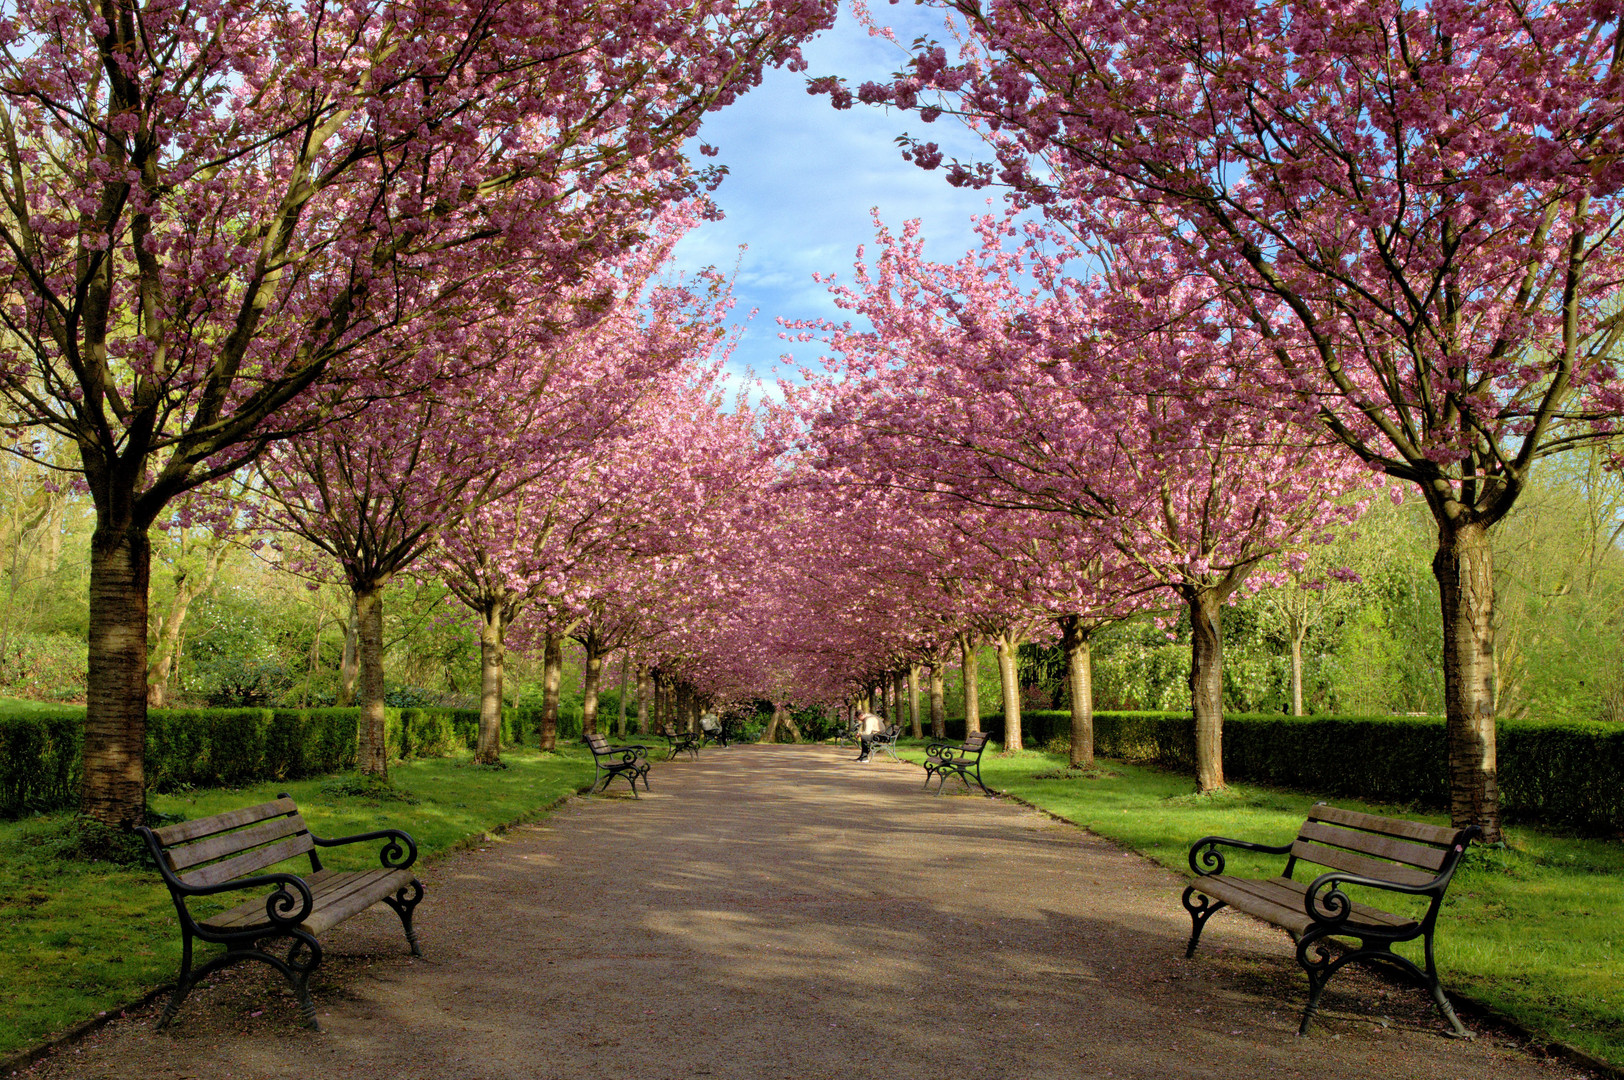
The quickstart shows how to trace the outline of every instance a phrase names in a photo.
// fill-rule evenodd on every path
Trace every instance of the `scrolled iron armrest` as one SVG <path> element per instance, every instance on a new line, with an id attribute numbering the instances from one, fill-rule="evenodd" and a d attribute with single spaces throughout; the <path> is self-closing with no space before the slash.
<path id="1" fill-rule="evenodd" d="M 1316 877 L 1304 891 L 1304 910 L 1307 915 L 1321 924 L 1335 926 L 1345 921 L 1351 913 L 1352 901 L 1341 889 L 1342 885 L 1378 888 L 1386 891 L 1412 895 L 1439 895 L 1450 877 L 1449 873 L 1440 874 L 1427 883 L 1419 885 L 1405 885 L 1341 871 L 1331 871 Z M 1322 896 L 1318 894 L 1328 886 L 1330 890 Z"/>
<path id="2" fill-rule="evenodd" d="M 319 847 L 331 847 L 386 838 L 389 842 L 379 851 L 381 866 L 389 869 L 406 869 L 413 865 L 417 857 L 417 851 L 414 840 L 406 832 L 396 829 L 384 829 L 346 837 L 327 839 L 310 834 L 311 840 Z"/>
<path id="3" fill-rule="evenodd" d="M 926 751 L 927 758 L 934 758 L 940 761 L 949 761 L 966 756 L 967 752 L 960 746 L 951 744 L 939 743 L 932 743 L 927 746 Z"/>
<path id="4" fill-rule="evenodd" d="M 1220 845 L 1275 855 L 1289 854 L 1292 844 L 1275 846 L 1218 836 L 1206 836 L 1194 843 L 1190 850 L 1188 860 L 1191 869 L 1197 876 L 1215 876 L 1224 873 L 1225 861 L 1222 853 L 1217 850 Z"/>
<path id="5" fill-rule="evenodd" d="M 206 886 L 187 886 L 177 882 L 173 887 L 186 896 L 203 896 L 227 892 L 262 888 L 269 885 L 277 886 L 266 898 L 265 904 L 268 921 L 280 926 L 297 926 L 309 916 L 314 906 L 313 895 L 307 883 L 297 875 L 277 872 Z"/>

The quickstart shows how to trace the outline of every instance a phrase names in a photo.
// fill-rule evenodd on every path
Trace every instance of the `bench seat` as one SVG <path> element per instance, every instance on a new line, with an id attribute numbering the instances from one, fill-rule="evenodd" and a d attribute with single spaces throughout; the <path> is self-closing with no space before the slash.
<path id="1" fill-rule="evenodd" d="M 1199 891 L 1238 910 L 1284 928 L 1295 937 L 1300 937 L 1317 922 L 1306 913 L 1305 898 L 1309 883 L 1282 877 L 1254 879 L 1218 875 L 1202 877 Z M 1382 911 L 1355 901 L 1350 915 L 1341 925 L 1347 933 L 1356 934 L 1361 930 L 1397 933 L 1407 937 L 1420 928 L 1419 922 Z"/>
<path id="2" fill-rule="evenodd" d="M 303 876 L 302 880 L 311 888 L 314 910 L 295 928 L 311 935 L 319 935 L 410 885 L 414 878 L 409 870 L 378 867 L 356 871 L 338 871 L 327 869 Z M 220 914 L 199 920 L 200 925 L 219 931 L 238 933 L 257 928 L 269 933 L 281 931 L 267 916 L 265 902 L 262 898 L 246 902 Z"/>

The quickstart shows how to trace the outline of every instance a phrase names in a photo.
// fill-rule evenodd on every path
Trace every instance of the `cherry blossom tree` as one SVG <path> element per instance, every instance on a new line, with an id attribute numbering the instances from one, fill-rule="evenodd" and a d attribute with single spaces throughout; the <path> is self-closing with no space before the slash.
<path id="1" fill-rule="evenodd" d="M 1138 575 L 1176 594 L 1192 621 L 1191 697 L 1196 729 L 1198 785 L 1206 792 L 1222 786 L 1222 607 L 1265 559 L 1358 513 L 1357 505 L 1332 500 L 1370 476 L 1289 412 L 1274 419 L 1247 410 L 1211 371 L 1223 357 L 1259 347 L 1250 331 L 1213 320 L 1225 312 L 1199 278 L 1169 285 L 1167 250 L 1156 245 L 1119 249 L 1109 269 L 1074 279 L 1064 272 L 1089 254 L 1033 225 L 1024 244 L 1005 244 L 1013 224 L 992 218 L 981 221 L 982 248 L 947 267 L 925 261 L 916 223 L 897 238 L 881 229 L 881 253 L 872 266 L 860 263 L 853 287 L 835 286 L 836 302 L 868 318 L 873 331 L 826 326 L 827 341 L 842 354 L 845 383 L 825 385 L 820 434 L 825 444 L 867 462 L 875 480 L 915 492 L 947 492 L 972 507 L 1009 512 L 1060 514 L 1076 519 L 1093 538 L 1060 552 L 1085 568 L 1104 545 Z M 984 625 L 1011 661 L 1016 639 L 1006 624 Z"/>
<path id="2" fill-rule="evenodd" d="M 1163 238 L 1189 270 L 1204 274 L 1265 344 L 1233 378 L 1256 390 L 1256 406 L 1305 408 L 1355 457 L 1418 489 L 1436 520 L 1453 821 L 1500 839 L 1494 733 L 1493 590 L 1489 532 L 1515 504 L 1536 461 L 1610 433 L 1624 403 L 1617 370 L 1620 197 L 1624 176 L 1619 5 L 1612 3 L 1360 0 L 1342 5 L 1156 0 L 1127 7 L 1079 0 L 993 5 L 945 0 L 963 47 L 956 57 L 925 41 L 892 83 L 862 86 L 857 96 L 917 112 L 925 122 L 955 112 L 985 133 L 993 161 L 949 163 L 950 183 L 1007 185 L 1017 204 L 1038 208 L 1069 230 L 1114 241 L 1137 230 Z M 944 163 L 936 145 L 914 140 L 906 152 L 925 169 Z M 838 107 L 851 104 L 851 90 L 823 78 Z"/>
<path id="3" fill-rule="evenodd" d="M 411 351 L 357 349 L 411 318 L 464 304 L 469 283 L 494 270 L 552 275 L 621 245 L 622 227 L 697 182 L 678 169 L 678 148 L 704 114 L 755 83 L 764 64 L 798 63 L 796 43 L 831 20 L 830 3 L 609 2 L 544 8 L 514 0 L 469 5 L 349 0 L 285 3 L 24 0 L 0 17 L 1 276 L 6 343 L 0 351 L 0 392 L 29 420 L 74 442 L 95 504 L 83 809 L 109 824 L 142 819 L 148 527 L 176 494 L 234 472 L 276 438 L 320 422 L 321 410 L 291 409 L 314 384 L 361 389 L 374 377 L 416 379 Z"/>

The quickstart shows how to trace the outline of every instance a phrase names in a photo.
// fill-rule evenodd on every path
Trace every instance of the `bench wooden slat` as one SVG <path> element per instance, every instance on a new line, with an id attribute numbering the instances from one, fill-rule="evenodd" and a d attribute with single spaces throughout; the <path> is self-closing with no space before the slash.
<path id="1" fill-rule="evenodd" d="M 1299 839 L 1292 845 L 1291 854 L 1300 859 L 1336 870 L 1406 886 L 1420 886 L 1432 881 L 1435 875 L 1411 867 L 1370 858 L 1359 854 Z"/>
<path id="2" fill-rule="evenodd" d="M 1299 835 L 1301 839 L 1312 840 L 1429 871 L 1435 874 L 1442 866 L 1447 854 L 1446 850 L 1385 836 L 1356 831 L 1323 823 L 1310 821 L 1305 824 Z"/>
<path id="3" fill-rule="evenodd" d="M 1377 816 L 1318 803 L 1309 809 L 1308 820 L 1316 820 L 1429 844 L 1445 846 L 1454 844 L 1458 832 L 1453 828 L 1425 823 Z"/>
<path id="4" fill-rule="evenodd" d="M 177 872 L 240 852 L 292 835 L 308 831 L 301 815 L 295 814 L 278 817 L 232 832 L 219 833 L 191 843 L 171 847 L 165 850 L 172 868 Z"/>
<path id="5" fill-rule="evenodd" d="M 1197 878 L 1193 883 L 1197 890 L 1240 910 L 1300 934 L 1313 923 L 1303 907 L 1307 883 L 1280 877 L 1269 879 L 1254 879 L 1223 876 Z M 1417 921 L 1355 902 L 1348 922 L 1353 925 L 1378 926 L 1401 930 L 1415 926 Z"/>
<path id="6" fill-rule="evenodd" d="M 179 876 L 184 884 L 194 887 L 209 886 L 248 876 L 282 861 L 312 850 L 314 846 L 308 832 L 188 872 Z"/>
<path id="7" fill-rule="evenodd" d="M 303 878 L 312 891 L 313 904 L 312 913 L 301 926 L 308 932 L 317 934 L 366 908 L 383 896 L 389 895 L 411 878 L 410 872 L 379 867 L 360 871 L 323 870 Z M 264 897 L 259 897 L 201 921 L 212 928 L 225 930 L 246 927 L 268 922 Z"/>
<path id="8" fill-rule="evenodd" d="M 272 802 L 179 823 L 154 830 L 154 835 L 165 848 L 247 825 L 273 817 L 294 812 L 297 808 L 291 799 L 279 799 Z"/>

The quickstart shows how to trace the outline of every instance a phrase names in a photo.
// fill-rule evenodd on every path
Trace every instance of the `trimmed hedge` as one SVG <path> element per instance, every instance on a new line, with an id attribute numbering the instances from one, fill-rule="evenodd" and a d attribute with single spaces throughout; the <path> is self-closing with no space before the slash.
<path id="1" fill-rule="evenodd" d="M 1440 717 L 1374 717 L 1225 714 L 1223 744 L 1225 776 L 1229 779 L 1385 803 L 1446 810 L 1449 802 L 1445 721 Z M 1593 722 L 1502 721 L 1498 724 L 1496 741 L 1502 813 L 1507 821 L 1532 822 L 1594 834 L 1624 834 L 1624 725 Z M 1194 722 L 1188 713 L 1101 713 L 1095 715 L 1096 751 L 1105 756 L 1153 763 L 1183 772 L 1194 773 Z M 1023 714 L 1023 731 L 1067 731 L 1070 713 Z"/>
<path id="2" fill-rule="evenodd" d="M 206 708 L 148 710 L 145 761 L 147 786 L 160 791 L 186 787 L 231 786 L 324 774 L 354 767 L 357 758 L 359 707 L 314 709 Z M 0 818 L 75 805 L 79 793 L 84 714 L 81 708 L 65 714 L 0 714 Z M 478 711 L 473 709 L 391 708 L 386 710 L 386 739 L 391 757 L 399 759 L 442 756 L 477 745 Z M 504 745 L 517 745 L 540 723 L 536 710 L 503 709 L 502 736 Z"/>

